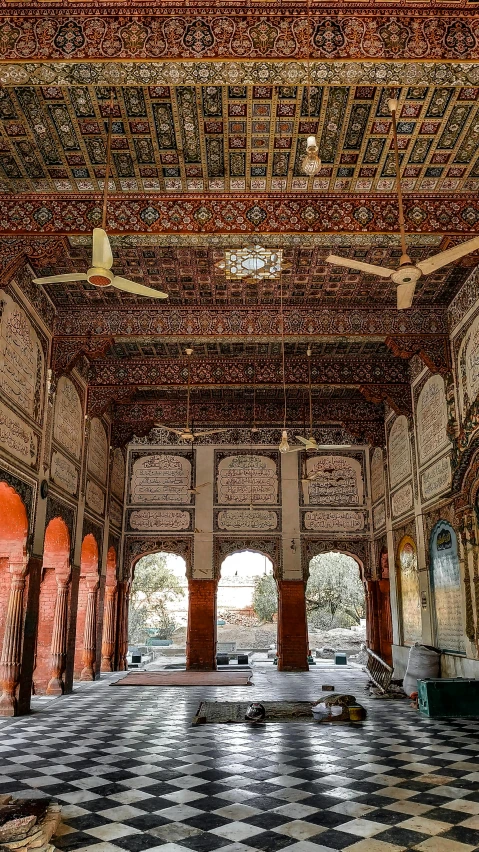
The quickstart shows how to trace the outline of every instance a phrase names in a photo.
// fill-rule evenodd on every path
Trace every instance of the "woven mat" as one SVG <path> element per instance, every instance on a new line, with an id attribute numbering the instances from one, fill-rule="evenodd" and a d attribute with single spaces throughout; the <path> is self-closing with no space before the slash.
<path id="1" fill-rule="evenodd" d="M 207 724 L 237 723 L 245 723 L 245 713 L 250 702 L 216 702 L 202 701 L 196 714 L 197 718 L 205 718 Z M 266 713 L 265 722 L 288 722 L 302 720 L 315 721 L 311 710 L 312 702 L 263 701 Z"/>
<path id="2" fill-rule="evenodd" d="M 170 671 L 169 671 L 154 672 L 129 672 L 126 676 L 111 684 L 113 686 L 159 686 L 170 687 L 207 686 L 243 686 L 250 685 L 251 673 L 223 672 Z"/>

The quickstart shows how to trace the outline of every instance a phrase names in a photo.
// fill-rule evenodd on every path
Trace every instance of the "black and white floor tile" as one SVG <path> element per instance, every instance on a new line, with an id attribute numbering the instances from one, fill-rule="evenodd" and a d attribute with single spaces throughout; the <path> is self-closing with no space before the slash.
<path id="1" fill-rule="evenodd" d="M 359 669 L 319 666 L 309 673 L 297 675 L 254 669 L 254 687 L 176 689 L 110 686 L 120 675 L 103 676 L 100 682 L 80 685 L 73 695 L 53 700 L 34 699 L 35 712 L 29 717 L 0 721 L 0 791 L 22 797 L 47 796 L 63 804 L 63 823 L 54 845 L 66 852 L 244 852 L 332 852 L 399 852 L 408 848 L 428 852 L 471 852 L 479 849 L 479 721 L 429 720 L 409 707 L 409 701 L 375 701 L 365 697 L 365 678 Z M 191 720 L 201 700 L 316 699 L 326 682 L 355 695 L 368 709 L 368 721 L 356 726 L 287 723 L 250 727 L 246 725 L 215 725 L 191 728 Z"/>

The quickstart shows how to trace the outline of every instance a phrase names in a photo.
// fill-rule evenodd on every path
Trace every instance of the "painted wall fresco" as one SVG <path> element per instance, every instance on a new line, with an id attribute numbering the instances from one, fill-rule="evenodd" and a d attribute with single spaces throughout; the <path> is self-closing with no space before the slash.
<path id="1" fill-rule="evenodd" d="M 184 531 L 190 529 L 190 519 L 191 517 L 189 512 L 175 509 L 144 509 L 131 511 L 129 522 L 131 529 L 141 531 L 165 530 L 166 531 Z"/>
<path id="2" fill-rule="evenodd" d="M 413 494 L 412 485 L 408 483 L 393 494 L 391 498 L 391 506 L 393 518 L 398 518 L 413 508 Z"/>
<path id="3" fill-rule="evenodd" d="M 375 531 L 380 529 L 384 527 L 386 523 L 386 514 L 385 505 L 383 501 L 373 508 L 373 526 Z"/>
<path id="4" fill-rule="evenodd" d="M 218 528 L 223 531 L 272 531 L 277 529 L 278 523 L 277 513 L 273 511 L 269 511 L 258 509 L 226 509 L 218 511 L 217 520 Z"/>
<path id="5" fill-rule="evenodd" d="M 86 485 L 85 498 L 86 496 L 86 505 L 90 508 L 97 514 L 102 515 L 104 511 L 105 501 L 105 495 L 102 489 L 93 481 L 89 479 Z"/>
<path id="6" fill-rule="evenodd" d="M 76 459 L 80 458 L 82 443 L 83 421 L 81 401 L 73 382 L 65 376 L 61 376 L 58 382 L 56 393 L 53 436 L 55 441 L 63 447 Z"/>
<path id="7" fill-rule="evenodd" d="M 102 484 L 106 484 L 108 471 L 108 461 L 109 457 L 108 444 L 108 440 L 105 428 L 101 421 L 97 418 L 92 418 L 90 426 L 90 432 L 88 450 L 88 469 Z"/>
<path id="8" fill-rule="evenodd" d="M 397 417 L 392 425 L 389 435 L 389 468 L 390 484 L 391 488 L 408 478 L 411 474 L 411 464 L 410 443 L 408 429 L 408 422 L 406 416 L 402 415 Z"/>
<path id="9" fill-rule="evenodd" d="M 439 375 L 433 375 L 426 382 L 419 395 L 416 412 L 417 428 L 417 440 L 420 464 L 423 464 L 436 455 L 449 444 L 447 432 L 447 412 L 445 392 L 445 385 L 443 377 Z"/>
<path id="10" fill-rule="evenodd" d="M 358 511 L 352 511 L 328 510 L 324 509 L 322 510 L 306 511 L 304 514 L 304 527 L 307 531 L 330 532 L 345 532 L 347 533 L 364 531 L 366 526 L 366 516 L 364 512 Z"/>
<path id="11" fill-rule="evenodd" d="M 111 479 L 110 484 L 111 492 L 121 500 L 123 499 L 124 494 L 125 472 L 125 462 L 122 450 L 118 448 L 113 452 L 113 457 L 111 473 Z"/>
<path id="12" fill-rule="evenodd" d="M 440 459 L 429 467 L 422 473 L 420 478 L 421 486 L 421 494 L 424 501 L 429 500 L 443 493 L 449 489 L 451 485 L 452 471 L 450 458 L 447 456 Z"/>
<path id="13" fill-rule="evenodd" d="M 217 483 L 217 503 L 222 504 L 250 504 L 254 503 L 261 505 L 278 503 L 278 479 L 275 461 L 265 456 L 244 454 L 246 455 L 232 455 L 222 459 L 218 462 Z"/>
<path id="14" fill-rule="evenodd" d="M 422 642 L 422 630 L 419 583 L 416 544 L 408 538 L 400 543 L 398 551 L 398 584 L 401 607 L 402 637 L 404 645 L 412 645 L 416 642 Z"/>
<path id="15" fill-rule="evenodd" d="M 309 505 L 348 506 L 358 506 L 364 504 L 364 486 L 360 462 L 347 456 L 338 455 L 307 457 L 306 464 L 307 477 L 313 474 L 320 474 L 314 480 L 303 483 L 303 492 Z"/>
<path id="16" fill-rule="evenodd" d="M 371 495 L 373 503 L 377 502 L 380 498 L 384 496 L 385 490 L 384 467 L 384 456 L 383 451 L 380 447 L 376 447 L 373 452 L 371 458 Z"/>
<path id="17" fill-rule="evenodd" d="M 435 527 L 431 535 L 430 546 L 431 573 L 430 578 L 434 604 L 436 635 L 436 644 L 441 650 L 465 653 L 464 628 L 460 572 L 457 538 L 453 529 L 447 522 L 441 521 Z"/>
<path id="18" fill-rule="evenodd" d="M 18 417 L 10 408 L 0 401 L 0 447 L 6 452 L 30 467 L 35 467 L 37 462 L 38 448 L 38 437 L 30 425 Z"/>
<path id="19" fill-rule="evenodd" d="M 52 454 L 50 470 L 50 477 L 53 482 L 65 491 L 72 495 L 77 494 L 79 476 L 78 471 L 74 464 L 62 454 L 55 450 Z"/>
<path id="20" fill-rule="evenodd" d="M 45 368 L 44 357 L 40 340 L 25 311 L 8 295 L 1 290 L 0 295 L 0 390 L 6 399 L 35 421 L 40 420 Z"/>
<path id="21" fill-rule="evenodd" d="M 191 484 L 191 463 L 186 457 L 178 455 L 157 453 L 159 454 L 145 455 L 135 460 L 132 466 L 132 470 L 130 486 L 130 498 L 132 503 L 141 504 L 153 504 L 169 503 L 174 504 L 191 502 L 191 495 L 189 491 Z"/>

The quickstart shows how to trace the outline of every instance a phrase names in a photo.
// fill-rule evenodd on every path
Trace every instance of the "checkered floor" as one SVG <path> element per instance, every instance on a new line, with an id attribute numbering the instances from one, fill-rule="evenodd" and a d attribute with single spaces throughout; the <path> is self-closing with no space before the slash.
<path id="1" fill-rule="evenodd" d="M 407 849 L 453 852 L 479 851 L 479 722 L 424 719 L 404 701 L 374 701 L 364 697 L 365 676 L 359 670 L 319 666 L 308 674 L 281 674 L 270 670 L 254 671 L 254 686 L 230 689 L 110 687 L 118 675 L 104 676 L 100 682 L 82 685 L 72 696 L 51 700 L 35 699 L 36 712 L 31 717 L 0 721 L 0 791 L 26 797 L 49 796 L 63 804 L 63 823 L 54 843 L 61 850 L 87 850 L 91 852 L 176 852 L 220 850 L 224 852 L 327 852 L 332 849 L 353 852 L 396 852 Z M 190 721 L 202 697 L 211 700 L 294 698 L 304 700 L 317 698 L 322 682 L 353 693 L 368 709 L 368 720 L 360 726 L 329 726 L 311 723 L 270 724 L 254 728 L 243 725 L 215 725 L 191 728 Z"/>

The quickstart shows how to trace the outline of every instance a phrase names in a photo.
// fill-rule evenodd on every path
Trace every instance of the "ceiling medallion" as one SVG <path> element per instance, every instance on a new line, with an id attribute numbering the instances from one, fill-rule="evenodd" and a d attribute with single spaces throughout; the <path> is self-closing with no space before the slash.
<path id="1" fill-rule="evenodd" d="M 258 245 L 253 248 L 246 248 L 225 250 L 225 259 L 217 263 L 216 267 L 225 271 L 225 275 L 228 280 L 234 280 L 247 278 L 256 280 L 263 279 L 271 280 L 279 278 L 282 270 L 285 266 L 282 259 L 282 250 L 272 250 Z"/>

